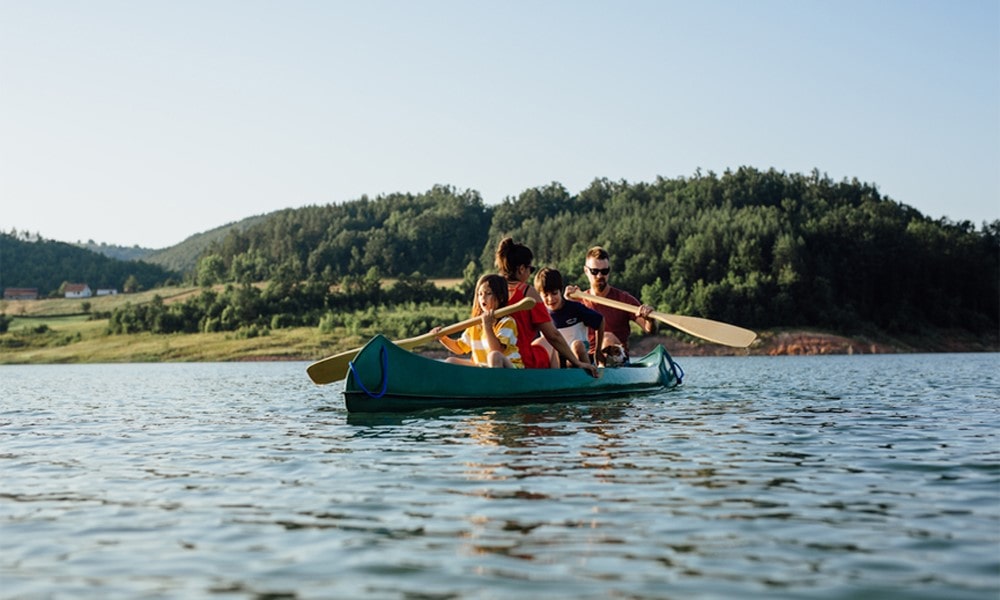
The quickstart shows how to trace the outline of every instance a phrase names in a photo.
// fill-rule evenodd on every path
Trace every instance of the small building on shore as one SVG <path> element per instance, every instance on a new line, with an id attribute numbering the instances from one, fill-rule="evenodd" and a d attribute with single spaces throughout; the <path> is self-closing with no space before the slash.
<path id="1" fill-rule="evenodd" d="M 4 289 L 3 296 L 3 300 L 34 300 L 38 299 L 38 288 L 19 288 L 9 287 Z"/>
<path id="2" fill-rule="evenodd" d="M 90 298 L 93 294 L 91 288 L 86 284 L 67 283 L 64 287 L 64 298 Z"/>

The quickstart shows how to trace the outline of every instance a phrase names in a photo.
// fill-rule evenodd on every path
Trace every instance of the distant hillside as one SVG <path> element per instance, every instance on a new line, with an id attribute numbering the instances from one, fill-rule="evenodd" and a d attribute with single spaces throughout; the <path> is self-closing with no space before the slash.
<path id="1" fill-rule="evenodd" d="M 150 251 L 142 259 L 149 263 L 158 265 L 168 270 L 184 274 L 193 271 L 199 257 L 212 243 L 220 241 L 233 231 L 241 232 L 268 219 L 268 215 L 257 215 L 204 232 L 192 235 L 179 244 L 163 249 Z"/>
<path id="2" fill-rule="evenodd" d="M 930 219 L 913 208 L 883 196 L 874 185 L 853 180 L 836 182 L 818 172 L 795 174 L 745 167 L 732 171 L 634 183 L 599 179 L 575 196 L 558 183 L 526 190 L 496 206 L 485 206 L 477 193 L 438 185 L 423 194 L 397 194 L 330 205 L 280 211 L 244 232 L 232 232 L 208 249 L 199 282 L 274 280 L 339 282 L 371 273 L 392 277 L 417 273 L 434 278 L 493 272 L 493 253 L 501 237 L 510 236 L 534 250 L 534 266 L 557 266 L 568 283 L 587 284 L 582 267 L 588 247 L 599 244 L 610 250 L 614 284 L 665 310 L 754 327 L 807 326 L 852 333 L 870 327 L 896 333 L 918 331 L 923 327 L 962 328 L 977 332 L 996 332 L 1000 305 L 1000 220 L 977 230 L 972 224 Z"/>
<path id="3" fill-rule="evenodd" d="M 176 245 L 161 249 L 144 248 L 137 245 L 130 247 L 113 245 L 102 242 L 98 243 L 91 239 L 84 243 L 77 243 L 72 245 L 118 260 L 125 261 L 135 261 L 139 260 L 158 265 L 168 270 L 183 274 L 193 271 L 201 254 L 213 243 L 221 240 L 232 231 L 241 232 L 266 220 L 269 215 L 257 215 L 218 227 L 208 231 L 192 235 Z"/>
<path id="4" fill-rule="evenodd" d="M 354 201 L 284 210 L 267 215 L 260 223 L 243 231 L 233 231 L 209 247 L 206 253 L 218 278 L 245 281 L 260 281 L 280 277 L 308 278 L 314 276 L 329 282 L 374 271 L 388 277 L 407 276 L 418 273 L 428 277 L 459 277 L 481 252 L 490 227 L 492 209 L 486 206 L 478 192 L 437 185 L 423 194 L 395 193 L 371 199 L 366 196 Z"/>
<path id="5" fill-rule="evenodd" d="M 66 243 L 40 239 L 29 241 L 0 233 L 0 288 L 13 287 L 37 288 L 41 296 L 47 296 L 56 292 L 64 282 L 88 284 L 92 289 L 103 288 L 115 288 L 123 291 L 128 287 L 147 289 L 159 286 L 173 279 L 179 278 L 178 274 L 159 266 L 140 261 L 121 261 Z"/>
<path id="6" fill-rule="evenodd" d="M 112 245 L 103 242 L 99 244 L 92 240 L 88 240 L 88 242 L 72 244 L 78 247 L 118 260 L 125 261 L 142 260 L 156 251 L 148 248 L 143 248 L 136 245 L 131 247 Z"/>
<path id="7" fill-rule="evenodd" d="M 882 195 L 875 185 L 854 180 L 835 181 L 817 171 L 800 174 L 742 167 L 737 170 L 636 183 L 598 179 L 574 196 L 558 183 L 526 190 L 496 205 L 486 206 L 477 192 L 438 185 L 421 194 L 399 193 L 335 204 L 290 209 L 253 217 L 193 236 L 176 246 L 150 255 L 162 280 L 170 272 L 184 272 L 200 284 L 275 282 L 269 294 L 287 299 L 280 313 L 314 325 L 323 311 L 331 308 L 328 287 L 336 283 L 347 301 L 372 307 L 385 300 L 366 286 L 380 278 L 461 277 L 469 281 L 494 270 L 493 253 L 500 238 L 510 236 L 534 250 L 533 266 L 558 267 L 567 283 L 588 284 L 582 268 L 588 247 L 600 244 L 611 252 L 612 283 L 666 312 L 705 317 L 753 328 L 806 327 L 851 334 L 873 330 L 907 335 L 942 327 L 996 335 L 1000 307 L 1000 219 L 977 229 L 972 223 L 930 219 L 913 208 Z M 10 239 L 25 252 L 17 256 L 0 247 L 0 286 L 39 287 L 44 296 L 66 279 L 119 287 L 89 274 L 85 267 L 44 244 Z M 232 315 L 251 315 L 253 324 L 269 326 L 264 313 L 237 292 L 248 287 L 233 287 Z M 23 274 L 43 266 L 52 270 L 44 283 L 29 279 Z M 112 259 L 63 245 L 106 261 Z"/>

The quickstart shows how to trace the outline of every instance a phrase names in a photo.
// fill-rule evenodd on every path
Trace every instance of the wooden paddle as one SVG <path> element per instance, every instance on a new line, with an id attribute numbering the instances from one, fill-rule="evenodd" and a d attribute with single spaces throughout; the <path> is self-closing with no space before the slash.
<path id="1" fill-rule="evenodd" d="M 313 382 L 317 384 L 326 384 L 343 379 L 347 374 L 349 364 L 362 349 L 358 348 L 325 358 L 313 363 L 307 367 L 307 373 Z M 460 332 L 471 326 L 481 322 L 481 317 L 475 317 L 442 328 L 438 333 L 428 333 L 398 341 L 392 342 L 398 346 L 410 350 L 421 345 L 435 340 L 442 335 L 449 335 Z M 496 310 L 494 315 L 501 317 L 517 312 L 533 308 L 537 302 L 531 298 L 525 298 L 516 303 Z"/>
<path id="2" fill-rule="evenodd" d="M 750 330 L 720 322 L 702 318 L 669 314 L 653 311 L 650 317 L 674 327 L 688 334 L 716 343 L 728 346 L 744 348 L 749 346 L 757 337 L 756 333 Z M 596 304 L 600 304 L 635 314 L 639 307 L 634 305 L 583 292 L 574 292 L 566 296 L 574 300 L 587 300 Z"/>

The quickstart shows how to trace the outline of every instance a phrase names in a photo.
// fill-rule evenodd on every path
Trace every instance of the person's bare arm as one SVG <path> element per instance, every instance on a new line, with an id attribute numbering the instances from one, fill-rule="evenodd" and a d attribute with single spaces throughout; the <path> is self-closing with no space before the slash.
<path id="1" fill-rule="evenodd" d="M 644 304 L 638 307 L 635 321 L 646 334 L 655 333 L 657 322 L 649 316 L 654 310 L 652 306 Z"/>
<path id="2" fill-rule="evenodd" d="M 496 321 L 493 310 L 490 310 L 483 313 L 481 319 L 484 330 L 484 339 L 485 337 L 487 347 L 492 351 L 503 352 L 503 346 L 500 342 L 493 328 Z"/>
<path id="3" fill-rule="evenodd" d="M 460 355 L 464 353 L 462 349 L 454 339 L 444 335 L 438 335 L 437 339 L 450 351 L 455 354 Z M 431 329 L 431 333 L 438 334 L 442 327 L 435 327 Z"/>
<path id="4" fill-rule="evenodd" d="M 561 356 L 577 367 L 585 370 L 594 377 L 598 376 L 597 367 L 588 361 L 582 361 L 574 354 L 563 336 L 558 331 L 553 323 L 550 321 L 539 325 L 539 330 L 543 336 L 556 350 Z"/>
<path id="5" fill-rule="evenodd" d="M 602 318 L 600 325 L 595 332 L 595 338 L 596 346 L 594 354 L 595 360 L 598 364 L 604 364 L 604 356 L 601 350 L 603 348 L 604 330 L 604 319 Z"/>

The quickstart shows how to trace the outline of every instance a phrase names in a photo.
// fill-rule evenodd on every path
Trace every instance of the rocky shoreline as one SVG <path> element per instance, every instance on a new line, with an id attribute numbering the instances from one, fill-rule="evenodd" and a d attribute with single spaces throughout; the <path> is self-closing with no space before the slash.
<path id="1" fill-rule="evenodd" d="M 673 336 L 653 335 L 632 338 L 632 356 L 641 356 L 649 352 L 657 345 L 663 345 L 673 357 L 708 356 L 797 356 L 820 355 L 854 355 L 949 352 L 1000 352 L 1000 335 L 992 338 L 985 336 L 977 337 L 965 332 L 956 332 L 912 339 L 889 339 L 875 340 L 864 337 L 850 337 L 806 330 L 762 331 L 760 337 L 747 349 L 735 348 L 699 341 L 686 341 Z M 429 344 L 416 350 L 423 355 L 439 359 L 449 356 L 448 352 L 434 344 Z"/>
<path id="2" fill-rule="evenodd" d="M 875 340 L 864 337 L 847 337 L 839 335 L 801 330 L 794 331 L 765 332 L 747 349 L 732 348 L 711 343 L 680 340 L 674 337 L 657 335 L 643 337 L 633 344 L 632 355 L 642 355 L 661 343 L 672 356 L 742 356 L 746 355 L 775 356 L 881 354 L 934 352 L 1000 352 L 1000 338 L 987 336 L 978 337 L 962 332 L 917 339 L 895 339 Z"/>

